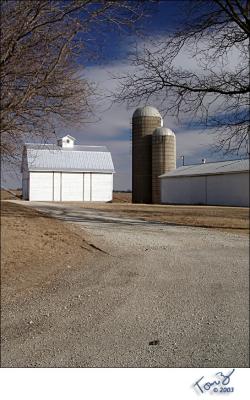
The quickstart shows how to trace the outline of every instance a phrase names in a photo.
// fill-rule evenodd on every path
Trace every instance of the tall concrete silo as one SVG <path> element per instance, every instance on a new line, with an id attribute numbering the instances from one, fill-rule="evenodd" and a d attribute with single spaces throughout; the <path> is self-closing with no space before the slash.
<path id="1" fill-rule="evenodd" d="M 170 128 L 161 127 L 154 130 L 152 137 L 152 203 L 158 204 L 161 202 L 160 189 L 160 181 L 159 176 L 176 168 L 176 138 L 174 133 Z"/>
<path id="2" fill-rule="evenodd" d="M 163 122 L 162 118 L 159 112 L 156 108 L 150 106 L 146 106 L 141 108 L 136 109 L 132 118 L 132 199 L 133 203 L 152 203 L 152 134 L 155 129 L 162 126 Z"/>

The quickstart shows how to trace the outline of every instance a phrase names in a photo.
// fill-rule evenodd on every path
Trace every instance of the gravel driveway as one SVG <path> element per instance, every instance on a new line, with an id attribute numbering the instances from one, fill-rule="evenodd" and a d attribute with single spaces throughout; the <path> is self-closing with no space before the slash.
<path id="1" fill-rule="evenodd" d="M 72 254 L 72 265 L 67 265 L 55 281 L 11 310 L 9 314 L 22 313 L 23 320 L 30 320 L 30 324 L 25 328 L 28 332 L 24 337 L 16 335 L 3 342 L 2 365 L 6 367 L 14 366 L 69 367 L 248 367 L 248 238 L 234 233 L 217 232 L 211 229 L 193 228 L 120 218 L 113 214 L 67 205 L 57 205 L 50 203 L 30 203 L 29 205 L 48 214 L 77 225 L 87 231 L 97 249 L 96 254 L 91 254 L 81 268 L 74 268 L 74 258 Z"/>

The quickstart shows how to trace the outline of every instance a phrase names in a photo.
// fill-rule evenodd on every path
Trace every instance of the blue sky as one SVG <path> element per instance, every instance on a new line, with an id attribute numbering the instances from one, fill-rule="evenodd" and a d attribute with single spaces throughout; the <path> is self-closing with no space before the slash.
<path id="1" fill-rule="evenodd" d="M 127 109 L 126 104 L 116 104 L 112 105 L 109 99 L 102 96 L 95 106 L 95 122 L 76 128 L 66 127 L 56 132 L 59 137 L 67 133 L 72 135 L 77 139 L 77 143 L 91 145 L 106 145 L 111 151 L 115 167 L 114 188 L 118 190 L 131 189 L 131 119 L 134 109 Z M 106 26 L 101 26 L 97 32 L 89 32 L 92 36 L 91 45 L 98 48 L 101 55 L 99 60 L 92 59 L 85 56 L 80 57 L 79 62 L 84 66 L 83 75 L 92 82 L 98 84 L 98 90 L 104 93 L 115 90 L 116 85 L 115 81 L 111 79 L 111 75 L 127 71 L 130 67 L 128 59 L 129 52 L 137 37 L 132 34 L 120 35 L 116 32 L 108 30 Z M 202 158 L 212 161 L 223 159 L 223 155 L 211 153 L 210 147 L 214 136 L 194 125 L 186 124 L 181 126 L 175 119 L 168 117 L 164 119 L 164 125 L 170 128 L 176 133 L 177 147 L 177 166 L 182 165 L 181 155 L 185 155 L 185 162 L 189 164 L 201 162 Z M 140 25 L 151 38 L 157 35 L 166 35 L 174 29 L 185 13 L 186 2 L 169 0 L 160 2 L 154 6 L 154 13 Z M 20 174 L 12 174 L 12 177 L 7 179 L 9 186 L 16 187 L 21 185 Z M 189 63 L 188 58 L 184 58 L 183 63 Z M 141 43 L 147 38 L 140 38 Z"/>
<path id="2" fill-rule="evenodd" d="M 106 111 L 98 111 L 98 107 L 96 109 L 99 121 L 72 132 L 79 141 L 88 144 L 105 144 L 111 150 L 115 166 L 116 172 L 114 183 L 115 189 L 127 190 L 131 188 L 131 119 L 134 109 L 127 109 L 125 104 L 116 104 Z M 85 62 L 86 67 L 85 76 L 93 82 L 97 82 L 101 90 L 114 91 L 115 85 L 110 76 L 129 69 L 128 55 L 132 46 L 136 39 L 134 35 L 121 36 L 110 33 L 105 30 L 105 41 L 100 41 L 99 35 L 96 36 L 96 40 L 101 46 L 104 56 L 101 63 Z M 168 117 L 164 119 L 164 125 L 170 127 L 176 133 L 177 143 L 177 166 L 182 165 L 181 155 L 185 154 L 185 162 L 189 164 L 201 162 L 201 158 L 205 158 L 209 161 L 222 160 L 223 154 L 215 154 L 211 152 L 211 145 L 214 139 L 214 135 L 208 135 L 208 132 L 201 129 L 193 124 L 180 125 L 172 118 Z M 174 1 L 164 1 L 157 4 L 152 15 L 143 22 L 142 26 L 151 38 L 157 35 L 165 35 L 174 30 L 180 21 L 185 15 L 186 1 Z M 102 110 L 108 107 L 110 104 L 108 99 L 104 99 L 100 108 Z M 189 61 L 185 58 L 184 62 Z"/>
<path id="3" fill-rule="evenodd" d="M 139 22 L 136 27 L 143 30 L 146 35 L 154 35 L 173 31 L 185 13 L 185 5 L 186 1 L 178 0 L 164 0 L 151 6 L 152 10 L 148 12 L 146 17 Z M 111 28 L 104 25 L 99 28 L 99 32 L 94 32 L 95 44 L 102 53 L 102 63 L 106 62 L 111 63 L 126 58 L 125 47 L 128 53 L 129 52 L 129 48 L 135 41 L 135 35 L 127 31 L 126 36 L 120 35 L 118 31 L 114 32 L 109 30 Z M 91 66 L 97 65 L 96 64 L 95 60 L 89 60 L 83 59 L 84 65 Z M 91 36 L 94 33 L 90 32 Z M 92 38 L 92 45 L 93 43 L 93 36 Z"/>

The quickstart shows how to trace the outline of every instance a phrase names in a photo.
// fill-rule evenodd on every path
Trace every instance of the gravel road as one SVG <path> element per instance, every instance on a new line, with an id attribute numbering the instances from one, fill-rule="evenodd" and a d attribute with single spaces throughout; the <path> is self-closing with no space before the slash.
<path id="1" fill-rule="evenodd" d="M 98 250 L 90 255 L 80 268 L 74 266 L 74 258 L 72 254 L 72 265 L 67 265 L 54 281 L 17 303 L 13 300 L 2 343 L 2 367 L 201 367 L 248 367 L 248 238 L 239 234 L 220 232 L 210 229 L 185 227 L 121 218 L 113 214 L 67 205 L 57 205 L 50 203 L 28 203 L 32 207 L 50 215 L 75 224 L 87 231 Z"/>

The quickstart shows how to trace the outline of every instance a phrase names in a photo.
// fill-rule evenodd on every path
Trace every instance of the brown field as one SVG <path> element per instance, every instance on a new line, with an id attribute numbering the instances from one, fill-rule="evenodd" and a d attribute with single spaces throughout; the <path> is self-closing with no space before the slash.
<path id="1" fill-rule="evenodd" d="M 126 202 L 131 203 L 132 199 L 132 193 L 118 192 L 114 192 L 113 195 L 113 202 L 117 202 L 122 203 Z M 1 200 L 14 200 L 15 198 L 15 196 L 11 193 L 5 190 L 6 189 L 1 189 Z M 17 197 L 21 197 L 22 192 L 21 191 L 20 189 L 10 189 L 10 191 L 14 193 Z"/>
<path id="2" fill-rule="evenodd" d="M 15 194 L 19 199 L 21 196 L 21 190 L 17 189 L 10 189 L 10 192 L 5 190 L 6 189 L 1 189 L 0 196 L 2 201 L 3 200 L 14 200 L 16 199 Z"/>
<path id="3" fill-rule="evenodd" d="M 249 234 L 249 208 L 241 207 L 209 206 L 169 205 L 158 205 L 136 204 L 131 204 L 131 193 L 120 193 L 114 193 L 113 203 L 82 203 L 82 207 L 87 208 L 93 208 L 97 210 L 108 212 L 115 212 L 116 215 L 144 220 L 180 225 L 218 229 L 226 231 L 237 231 L 245 234 Z"/>
<path id="4" fill-rule="evenodd" d="M 132 201 L 132 193 L 118 192 L 113 192 L 113 203 L 131 203 Z"/>
<path id="5" fill-rule="evenodd" d="M 82 264 L 88 253 L 93 251 L 93 248 L 89 242 L 87 236 L 84 231 L 76 228 L 72 225 L 46 217 L 40 213 L 27 207 L 3 201 L 1 204 L 1 213 L 2 253 L 1 262 L 2 266 L 1 271 L 2 285 L 8 293 L 15 295 L 19 291 L 24 291 L 32 287 L 38 286 L 42 282 L 50 282 L 55 274 L 59 270 L 67 265 L 72 268 Z M 74 256 L 72 260 L 72 253 Z"/>
<path id="6" fill-rule="evenodd" d="M 91 209 L 113 213 L 118 216 L 158 222 L 162 222 L 170 224 L 218 229 L 228 231 L 236 231 L 245 234 L 249 234 L 249 208 L 237 207 L 209 206 L 162 205 L 131 204 L 132 193 L 114 192 L 112 203 L 74 203 L 78 206 Z M 2 198 L 11 198 L 10 194 L 2 190 L 1 192 Z M 65 205 L 75 204 L 66 202 Z M 12 207 L 9 205 L 5 204 L 5 207 Z M 19 190 L 16 194 L 20 195 Z M 35 212 L 30 210 L 26 212 Z"/>

